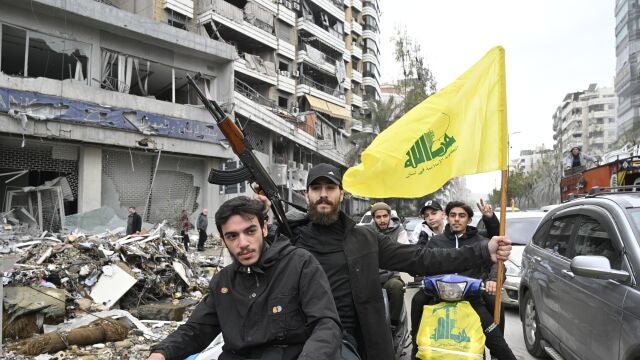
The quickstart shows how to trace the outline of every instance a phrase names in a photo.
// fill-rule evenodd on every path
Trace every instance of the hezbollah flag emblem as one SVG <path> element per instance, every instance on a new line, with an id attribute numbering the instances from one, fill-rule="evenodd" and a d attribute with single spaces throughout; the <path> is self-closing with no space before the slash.
<path id="1" fill-rule="evenodd" d="M 504 57 L 504 49 L 498 46 L 490 50 L 487 54 L 452 83 L 413 108 L 379 135 L 362 154 L 360 164 L 347 170 L 343 178 L 343 185 L 346 190 L 357 195 L 376 198 L 399 197 L 419 197 L 436 191 L 449 179 L 459 176 L 496 170 L 506 170 L 508 166 L 507 143 L 506 87 Z"/>

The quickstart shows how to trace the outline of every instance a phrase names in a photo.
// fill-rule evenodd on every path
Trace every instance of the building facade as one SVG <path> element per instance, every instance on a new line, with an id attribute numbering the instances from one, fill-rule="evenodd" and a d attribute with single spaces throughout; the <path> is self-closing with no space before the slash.
<path id="1" fill-rule="evenodd" d="M 379 98 L 378 39 L 379 10 L 376 2 L 316 0 L 312 1 L 129 0 L 36 0 L 29 2 L 0 1 L 0 176 L 12 173 L 10 182 L 0 184 L 3 208 L 26 206 L 35 215 L 47 206 L 24 205 L 44 201 L 44 197 L 19 192 L 25 186 L 56 188 L 66 215 L 107 207 L 123 218 L 128 206 L 135 206 L 148 223 L 174 219 L 183 208 L 195 217 L 204 206 L 214 210 L 226 198 L 248 192 L 247 183 L 223 187 L 207 183 L 209 168 L 231 169 L 239 165 L 220 131 L 186 82 L 186 74 L 202 73 L 198 83 L 209 99 L 216 100 L 243 128 L 260 159 L 280 187 L 284 197 L 300 203 L 307 169 L 318 162 L 331 162 L 344 167 L 344 157 L 350 150 L 349 132 L 357 130 L 367 97 Z M 347 201 L 346 211 L 362 212 L 363 201 Z M 62 186 L 44 183 L 62 177 Z"/>
<path id="2" fill-rule="evenodd" d="M 567 94 L 553 115 L 554 147 L 563 153 L 567 153 L 573 146 L 582 146 L 582 151 L 593 156 L 601 156 L 612 149 L 612 145 L 617 139 L 616 106 L 616 98 L 612 88 L 600 88 L 595 84 L 591 84 L 586 90 Z"/>
<path id="3" fill-rule="evenodd" d="M 640 129 L 640 0 L 616 0 L 615 10 L 616 26 L 615 30 L 616 44 L 616 63 L 615 92 L 618 99 L 617 111 L 618 133 L 622 135 L 627 131 Z"/>

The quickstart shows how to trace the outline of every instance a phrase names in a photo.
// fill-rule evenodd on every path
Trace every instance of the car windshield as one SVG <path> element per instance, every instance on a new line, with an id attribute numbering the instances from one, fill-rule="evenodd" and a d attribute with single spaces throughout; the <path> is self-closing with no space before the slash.
<path id="1" fill-rule="evenodd" d="M 370 223 L 372 220 L 372 216 L 368 214 L 365 214 L 361 220 L 360 223 Z"/>
<path id="2" fill-rule="evenodd" d="M 640 233 L 640 208 L 632 208 L 630 209 L 629 210 L 629 215 L 630 215 L 633 222 L 633 224 L 637 233 Z"/>
<path id="3" fill-rule="evenodd" d="M 537 227 L 541 220 L 541 217 L 534 217 L 532 218 L 513 218 L 507 219 L 506 224 L 506 234 L 513 244 L 518 245 L 524 245 L 528 244 L 532 237 Z"/>
<path id="4" fill-rule="evenodd" d="M 423 220 L 421 219 L 413 219 L 406 222 L 405 226 L 405 230 L 408 232 L 412 232 L 418 224 L 419 225 Z"/>

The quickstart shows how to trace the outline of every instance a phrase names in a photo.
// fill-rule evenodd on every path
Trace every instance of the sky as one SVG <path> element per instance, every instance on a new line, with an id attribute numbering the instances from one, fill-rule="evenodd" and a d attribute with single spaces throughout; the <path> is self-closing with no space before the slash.
<path id="1" fill-rule="evenodd" d="M 398 28 L 404 28 L 420 46 L 426 63 L 434 75 L 440 89 L 452 82 L 494 46 L 501 45 L 505 48 L 506 60 L 508 130 L 510 134 L 510 158 L 518 157 L 520 150 L 536 148 L 541 145 L 552 148 L 552 115 L 567 93 L 584 90 L 593 82 L 602 87 L 612 87 L 615 73 L 615 35 L 614 0 L 539 0 L 535 1 L 491 0 L 379 0 L 381 11 L 381 73 L 383 82 L 392 82 L 400 77 L 400 69 L 393 57 L 393 38 Z M 499 172 L 467 176 L 467 186 L 473 193 L 486 194 L 496 185 L 500 185 Z"/>

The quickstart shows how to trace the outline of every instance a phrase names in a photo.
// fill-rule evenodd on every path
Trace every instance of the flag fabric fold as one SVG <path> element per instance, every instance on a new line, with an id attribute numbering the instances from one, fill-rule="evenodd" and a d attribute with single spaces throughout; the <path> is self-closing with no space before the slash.
<path id="1" fill-rule="evenodd" d="M 436 191 L 453 177 L 509 168 L 508 161 L 505 64 L 503 47 L 499 46 L 492 49 L 481 59 L 451 84 L 428 98 L 412 109 L 377 136 L 361 156 L 361 163 L 347 170 L 343 178 L 344 189 L 353 194 L 375 198 L 399 197 L 404 198 L 420 197 Z"/>

